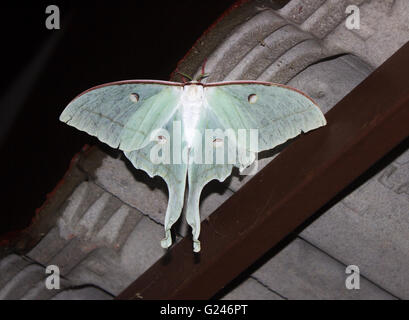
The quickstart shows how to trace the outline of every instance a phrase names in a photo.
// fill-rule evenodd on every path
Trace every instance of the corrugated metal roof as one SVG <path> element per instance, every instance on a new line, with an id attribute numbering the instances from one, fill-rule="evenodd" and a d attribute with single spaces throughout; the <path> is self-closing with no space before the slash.
<path id="1" fill-rule="evenodd" d="M 77 159 L 58 191 L 44 208 L 39 219 L 21 240 L 21 246 L 31 249 L 24 255 L 11 254 L 0 260 L 0 298 L 109 298 L 116 295 L 165 253 L 158 244 L 162 234 L 162 222 L 167 203 L 166 185 L 159 178 L 150 179 L 144 172 L 136 171 L 118 154 L 92 148 Z M 179 65 L 180 70 L 189 73 L 198 72 L 207 55 L 206 71 L 212 75 L 206 81 L 217 81 L 229 79 L 257 79 L 286 83 L 307 93 L 327 111 L 346 95 L 363 79 L 409 39 L 409 28 L 394 31 L 401 26 L 409 26 L 409 4 L 404 1 L 304 1 L 292 0 L 280 10 L 273 10 L 269 1 L 250 1 L 233 10 L 207 32 Z M 226 294 L 223 299 L 365 299 L 409 298 L 409 276 L 405 271 L 409 263 L 408 223 L 409 199 L 409 151 L 406 151 L 387 166 L 334 206 L 309 226 L 287 246 Z M 213 182 L 205 188 L 201 206 L 202 220 L 250 179 L 234 175 L 223 183 Z M 44 287 L 44 265 L 58 264 L 65 279 L 61 290 L 52 292 Z M 360 4 L 362 29 L 349 31 L 344 25 L 346 4 Z M 350 264 L 358 265 L 361 269 L 361 290 L 345 290 L 345 267 Z M 261 168 L 273 159 L 270 153 L 259 162 Z M 93 287 L 78 290 L 68 289 L 91 283 Z M 186 225 L 180 225 L 178 231 L 180 236 L 184 236 Z"/>

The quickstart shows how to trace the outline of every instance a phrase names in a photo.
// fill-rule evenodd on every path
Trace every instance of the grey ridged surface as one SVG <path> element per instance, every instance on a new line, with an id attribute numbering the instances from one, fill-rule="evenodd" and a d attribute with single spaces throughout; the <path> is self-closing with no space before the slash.
<path id="1" fill-rule="evenodd" d="M 163 221 L 167 203 L 166 185 L 159 178 L 150 179 L 144 172 L 133 170 L 126 160 L 110 156 L 97 149 L 84 157 L 77 165 L 90 179 L 81 183 L 55 213 L 58 217 L 57 222 L 25 257 L 12 254 L 0 260 L 0 297 L 4 299 L 110 299 L 153 264 L 165 252 L 158 244 L 163 235 Z M 271 10 L 267 2 L 259 1 L 239 25 L 230 32 L 208 58 L 206 71 L 211 73 L 208 82 L 228 79 L 257 79 L 286 83 L 308 93 L 326 112 L 409 39 L 409 3 L 403 0 L 389 1 L 356 1 L 293 0 L 279 11 Z M 379 299 L 409 298 L 409 276 L 406 270 L 409 265 L 409 187 L 409 151 L 403 155 L 327 212 L 302 232 L 300 236 L 234 289 L 225 295 L 224 299 Z M 251 178 L 234 175 L 223 183 L 213 182 L 205 188 L 201 206 L 202 220 Z M 362 29 L 358 30 L 347 30 L 344 25 L 346 4 L 360 4 Z M 350 291 L 345 289 L 345 267 L 350 264 L 361 266 L 361 290 Z M 60 290 L 45 289 L 45 265 L 58 264 L 62 277 Z M 259 162 L 260 169 L 273 159 L 272 153 L 266 153 Z M 186 225 L 182 222 L 177 229 L 179 236 L 186 234 Z M 398 27 L 402 32 L 394 32 Z"/>

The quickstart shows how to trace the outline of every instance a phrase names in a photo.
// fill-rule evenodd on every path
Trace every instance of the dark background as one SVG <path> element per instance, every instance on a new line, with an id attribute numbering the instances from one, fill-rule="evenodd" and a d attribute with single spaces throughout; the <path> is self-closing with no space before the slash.
<path id="1" fill-rule="evenodd" d="M 51 192 L 67 170 L 71 159 L 86 144 L 97 144 L 98 140 L 60 122 L 58 118 L 65 106 L 79 93 L 95 85 L 107 82 L 128 79 L 155 79 L 168 80 L 177 63 L 187 52 L 204 31 L 236 1 L 214 0 L 199 1 L 189 0 L 167 1 L 52 1 L 14 2 L 0 5 L 1 46 L 0 111 L 0 178 L 1 188 L 0 237 L 7 232 L 21 229 L 28 226 L 37 208 L 43 204 L 47 193 Z M 58 5 L 61 15 L 61 30 L 49 30 L 45 28 L 46 7 L 53 4 Z"/>

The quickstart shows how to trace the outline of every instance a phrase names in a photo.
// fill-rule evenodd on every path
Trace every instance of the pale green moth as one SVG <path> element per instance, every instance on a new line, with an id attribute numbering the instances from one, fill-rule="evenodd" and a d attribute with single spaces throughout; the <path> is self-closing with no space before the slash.
<path id="1" fill-rule="evenodd" d="M 92 135 L 112 147 L 121 149 L 136 168 L 143 170 L 152 177 L 158 175 L 164 179 L 168 186 L 169 200 L 164 223 L 165 237 L 161 242 L 162 247 L 167 248 L 172 244 L 170 229 L 180 216 L 184 203 L 185 188 L 188 186 L 186 209 L 186 218 L 193 231 L 193 251 L 200 252 L 199 232 L 200 228 L 199 203 L 201 191 L 208 182 L 214 179 L 222 181 L 230 175 L 234 165 L 242 170 L 253 162 L 257 152 L 270 149 L 300 134 L 325 125 L 326 119 L 316 104 L 308 97 L 295 89 L 283 85 L 257 81 L 235 81 L 212 83 L 204 83 L 194 81 L 183 83 L 149 80 L 131 80 L 109 83 L 94 87 L 77 96 L 65 109 L 61 115 L 60 120 Z M 256 143 L 251 143 L 250 130 L 257 133 Z M 226 160 L 229 152 L 238 157 Z M 220 152 L 224 160 L 220 161 L 216 159 Z M 240 136 L 240 130 L 248 135 Z"/>

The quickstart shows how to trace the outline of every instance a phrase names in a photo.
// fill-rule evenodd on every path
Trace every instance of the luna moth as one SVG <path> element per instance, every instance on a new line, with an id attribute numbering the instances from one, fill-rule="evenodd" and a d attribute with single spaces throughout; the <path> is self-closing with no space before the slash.
<path id="1" fill-rule="evenodd" d="M 211 83 L 202 83 L 200 79 L 183 83 L 151 80 L 135 80 L 112 82 L 94 87 L 82 93 L 69 103 L 60 116 L 60 120 L 92 135 L 112 147 L 121 149 L 135 168 L 144 170 L 151 177 L 158 175 L 164 179 L 168 187 L 169 199 L 164 221 L 165 237 L 161 242 L 163 249 L 172 245 L 171 227 L 179 219 L 184 203 L 185 188 L 187 189 L 186 220 L 192 229 L 194 253 L 200 251 L 199 233 L 200 228 L 199 202 L 202 189 L 212 179 L 223 181 L 231 174 L 233 166 L 243 170 L 255 161 L 255 155 L 261 151 L 271 149 L 298 135 L 326 124 L 325 117 L 313 100 L 298 90 L 283 85 L 258 81 L 234 81 Z M 256 131 L 256 139 L 250 139 Z"/>

